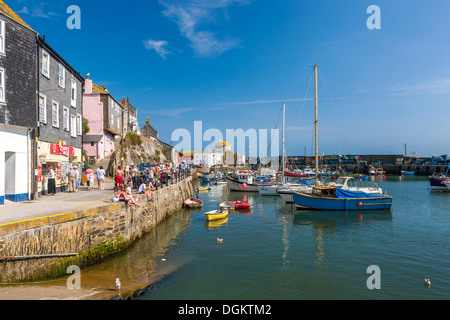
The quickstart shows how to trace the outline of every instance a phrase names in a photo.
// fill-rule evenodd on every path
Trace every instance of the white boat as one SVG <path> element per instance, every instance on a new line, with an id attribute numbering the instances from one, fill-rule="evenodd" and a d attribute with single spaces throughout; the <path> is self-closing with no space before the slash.
<path id="1" fill-rule="evenodd" d="M 371 185 L 367 184 L 363 185 L 360 181 L 357 182 L 354 177 L 344 176 L 338 178 L 335 182 L 331 182 L 327 184 L 327 186 L 331 186 L 350 191 L 357 191 L 366 193 L 371 194 L 381 194 L 383 193 L 382 188 L 381 188 L 376 184 Z"/>
<path id="2" fill-rule="evenodd" d="M 259 186 L 258 189 L 260 195 L 263 196 L 276 196 L 278 195 L 277 190 L 279 186 L 280 185 L 270 185 L 266 186 Z"/>
<path id="3" fill-rule="evenodd" d="M 277 192 L 286 203 L 293 203 L 293 200 L 292 193 L 295 192 L 312 193 L 312 186 L 304 185 L 306 184 L 291 183 L 287 183 L 277 188 Z"/>

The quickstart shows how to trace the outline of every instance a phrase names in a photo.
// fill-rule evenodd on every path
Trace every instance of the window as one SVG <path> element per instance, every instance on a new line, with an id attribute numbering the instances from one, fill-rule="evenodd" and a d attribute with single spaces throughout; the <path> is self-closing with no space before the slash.
<path id="1" fill-rule="evenodd" d="M 49 54 L 45 51 L 43 49 L 42 54 L 42 73 L 45 77 L 50 78 L 50 58 Z"/>
<path id="2" fill-rule="evenodd" d="M 70 129 L 71 137 L 76 138 L 77 136 L 77 127 L 76 116 L 74 115 L 70 115 Z"/>
<path id="3" fill-rule="evenodd" d="M 114 127 L 114 116 L 112 112 L 110 115 L 110 128 L 113 129 Z"/>
<path id="4" fill-rule="evenodd" d="M 76 106 L 77 94 L 77 84 L 75 80 L 73 79 L 72 78 L 71 85 L 71 106 L 75 108 L 78 106 Z"/>
<path id="5" fill-rule="evenodd" d="M 69 109 L 65 106 L 63 106 L 63 130 L 65 131 L 69 131 Z"/>
<path id="6" fill-rule="evenodd" d="M 5 77 L 5 73 L 4 69 L 0 68 L 0 102 L 4 103 L 5 101 L 6 103 L 5 92 L 5 83 L 4 81 Z"/>
<path id="7" fill-rule="evenodd" d="M 59 103 L 54 101 L 52 101 L 52 123 L 53 127 L 59 128 Z"/>
<path id="8" fill-rule="evenodd" d="M 40 94 L 39 97 L 39 121 L 44 124 L 48 123 L 47 122 L 47 99 L 45 95 Z"/>
<path id="9" fill-rule="evenodd" d="M 65 88 L 65 77 L 66 71 L 64 67 L 60 64 L 59 65 L 59 85 L 61 88 Z"/>
<path id="10" fill-rule="evenodd" d="M 77 114 L 77 133 L 78 135 L 82 135 L 82 118 L 81 114 Z"/>
<path id="11" fill-rule="evenodd" d="M 0 20 L 0 53 L 5 54 L 5 22 L 4 20 Z"/>

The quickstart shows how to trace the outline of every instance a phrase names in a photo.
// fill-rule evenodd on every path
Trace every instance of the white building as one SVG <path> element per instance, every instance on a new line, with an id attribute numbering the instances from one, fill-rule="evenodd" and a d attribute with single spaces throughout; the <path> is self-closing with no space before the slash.
<path id="1" fill-rule="evenodd" d="M 245 165 L 245 155 L 238 153 L 234 154 L 232 149 L 232 145 L 225 141 L 221 141 L 216 144 L 214 149 L 206 149 L 200 152 L 194 152 L 193 160 L 195 164 L 205 165 L 203 166 L 210 167 L 216 165 L 234 165 L 236 161 L 236 165 L 241 166 Z"/>

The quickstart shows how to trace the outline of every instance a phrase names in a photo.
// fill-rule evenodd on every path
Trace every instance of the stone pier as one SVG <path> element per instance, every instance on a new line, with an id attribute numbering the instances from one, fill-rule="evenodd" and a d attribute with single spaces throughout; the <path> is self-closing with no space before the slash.
<path id="1" fill-rule="evenodd" d="M 141 207 L 133 209 L 123 203 L 112 203 L 92 208 L 52 216 L 20 221 L 0 226 L 0 283 L 12 283 L 53 278 L 67 275 L 67 268 L 72 265 L 80 267 L 100 262 L 109 257 L 126 249 L 136 241 L 166 218 L 181 209 L 185 200 L 194 194 L 193 179 L 190 177 L 185 180 L 165 187 L 154 192 L 155 202 L 147 202 L 144 195 L 140 195 L 139 200 Z M 70 254 L 75 255 L 29 259 L 21 257 Z"/>

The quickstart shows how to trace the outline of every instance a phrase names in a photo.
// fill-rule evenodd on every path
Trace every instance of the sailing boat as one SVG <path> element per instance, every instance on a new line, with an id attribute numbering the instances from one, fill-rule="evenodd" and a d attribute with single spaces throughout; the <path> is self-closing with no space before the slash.
<path id="1" fill-rule="evenodd" d="M 306 181 L 298 178 L 298 182 L 286 182 L 286 159 L 285 136 L 285 113 L 286 105 L 284 102 L 282 105 L 283 122 L 282 127 L 282 167 L 281 182 L 275 185 L 261 186 L 258 187 L 259 194 L 269 196 L 267 195 L 275 196 L 280 195 L 287 203 L 292 202 L 292 191 L 303 191 L 305 192 L 311 189 Z"/>
<path id="2" fill-rule="evenodd" d="M 315 173 L 316 179 L 311 193 L 299 192 L 291 192 L 295 206 L 299 209 L 328 210 L 387 210 L 391 209 L 392 203 L 392 197 L 384 194 L 374 193 L 367 193 L 363 191 L 357 191 L 347 190 L 331 185 L 321 185 L 319 178 L 318 135 L 318 95 L 317 74 L 318 68 L 316 64 L 314 67 L 315 79 Z"/>

